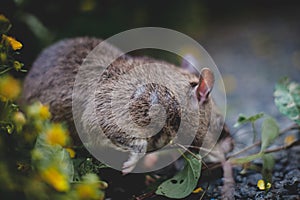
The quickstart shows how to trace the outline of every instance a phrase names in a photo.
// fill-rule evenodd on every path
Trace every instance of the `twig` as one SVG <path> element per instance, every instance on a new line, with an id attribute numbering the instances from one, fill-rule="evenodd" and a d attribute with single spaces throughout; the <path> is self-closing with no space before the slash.
<path id="1" fill-rule="evenodd" d="M 247 147 L 235 153 L 230 155 L 230 156 L 227 157 L 227 159 L 237 156 L 255 147 L 261 144 L 261 141 L 260 140 Z"/>
<path id="2" fill-rule="evenodd" d="M 175 145 L 181 148 L 189 153 L 198 160 L 201 161 L 201 159 L 191 151 L 183 145 L 179 144 L 180 143 L 175 143 Z"/>
<path id="3" fill-rule="evenodd" d="M 202 164 L 206 167 L 208 167 L 206 164 L 201 158 L 199 159 L 200 158 L 196 155 L 186 147 L 185 146 L 178 143 L 176 143 L 174 144 L 188 152 L 189 153 L 198 160 L 202 162 Z M 182 155 L 184 156 L 183 153 Z"/>
<path id="4" fill-rule="evenodd" d="M 261 140 L 258 141 L 251 145 L 227 157 L 227 159 L 238 156 L 239 155 L 257 146 L 261 144 Z M 280 135 L 286 132 L 291 130 L 298 129 L 300 128 L 297 124 L 294 124 L 280 131 L 279 134 Z"/>
<path id="5" fill-rule="evenodd" d="M 272 149 L 268 149 L 263 152 L 264 153 L 269 153 L 276 152 L 281 150 L 288 149 L 294 146 L 300 145 L 300 141 L 299 140 L 287 145 L 283 146 Z M 253 144 L 227 157 L 227 159 L 229 159 L 233 157 L 235 157 L 257 146 L 261 144 L 261 141 L 258 141 Z M 294 124 L 280 131 L 279 135 L 280 135 L 286 132 L 291 130 L 298 129 L 300 128 L 297 124 Z M 209 169 L 213 169 L 221 167 L 223 165 L 220 163 L 214 163 L 213 165 L 209 166 Z M 204 170 L 207 168 L 203 168 Z"/>
<path id="6" fill-rule="evenodd" d="M 204 191 L 201 196 L 199 200 L 202 200 L 203 199 L 205 194 L 206 194 L 207 190 L 208 189 L 204 190 Z"/>
<path id="7" fill-rule="evenodd" d="M 154 191 L 152 191 L 141 195 L 137 197 L 135 197 L 135 200 L 144 200 L 144 199 L 152 197 L 156 195 Z"/>
<path id="8" fill-rule="evenodd" d="M 200 150 L 198 151 L 203 151 L 216 157 L 218 157 L 218 154 L 215 150 L 214 152 L 214 147 L 211 149 L 207 149 L 202 147 L 194 146 L 185 146 L 186 148 L 190 148 Z"/>
<path id="9" fill-rule="evenodd" d="M 271 153 L 283 150 L 289 149 L 295 146 L 296 146 L 300 145 L 300 140 L 297 140 L 287 145 L 284 145 L 276 148 L 270 149 L 266 149 L 268 150 L 263 151 L 263 153 Z"/>
<path id="10" fill-rule="evenodd" d="M 255 154 L 249 155 L 243 158 L 233 158 L 229 159 L 230 162 L 235 165 L 238 165 L 247 163 L 260 158 L 266 154 L 269 153 L 277 152 L 278 151 L 287 149 L 300 144 L 300 140 L 297 140 L 288 145 L 286 145 L 279 147 L 271 149 L 266 149 L 268 150 L 261 151 Z"/>

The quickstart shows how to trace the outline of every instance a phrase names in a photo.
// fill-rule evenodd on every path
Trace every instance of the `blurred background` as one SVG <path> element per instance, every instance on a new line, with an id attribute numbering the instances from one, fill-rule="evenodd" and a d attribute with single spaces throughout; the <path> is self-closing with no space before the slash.
<path id="1" fill-rule="evenodd" d="M 280 78 L 287 76 L 294 81 L 300 82 L 300 1 L 294 0 L 243 0 L 229 0 L 225 1 L 209 0 L 198 1 L 194 0 L 99 0 L 0 0 L 0 14 L 4 14 L 11 22 L 12 27 L 9 33 L 24 45 L 15 59 L 25 64 L 24 68 L 29 70 L 33 62 L 42 50 L 46 47 L 61 39 L 81 36 L 91 36 L 105 39 L 123 31 L 130 29 L 149 26 L 169 28 L 183 33 L 198 41 L 212 57 L 222 75 L 226 90 L 227 100 L 227 112 L 226 121 L 235 139 L 235 150 L 251 144 L 253 135 L 250 124 L 239 129 L 233 127 L 240 113 L 250 116 L 262 112 L 275 117 L 282 129 L 292 124 L 291 120 L 279 113 L 274 103 L 273 93 L 275 84 Z M 49 193 L 36 191 L 50 191 L 41 186 L 42 182 L 27 175 L 31 168 L 31 145 L 28 152 L 23 150 L 27 148 L 15 148 L 15 142 L 22 144 L 23 140 L 14 140 L 9 136 L 19 136 L 14 134 L 4 134 L 6 143 L 0 144 L 0 164 L 0 177 L 3 183 L 0 191 L 7 191 L 10 196 L 24 195 L 22 190 L 18 191 L 11 186 L 18 188 L 20 179 L 20 188 L 32 189 L 29 194 L 45 195 Z M 112 179 L 119 180 L 108 186 L 108 193 L 124 196 L 134 194 L 144 188 L 144 175 L 136 177 L 135 181 L 129 177 L 124 179 L 114 172 L 103 170 L 99 177 L 109 176 L 108 180 Z M 299 188 L 299 183 L 292 177 L 299 177 L 299 171 L 293 171 L 291 167 L 298 167 L 298 152 L 287 157 L 285 153 L 276 164 L 287 166 L 291 163 L 286 160 L 295 161 L 288 169 L 276 168 L 282 175 L 276 175 L 280 187 L 287 183 L 291 191 Z M 254 174 L 251 178 L 239 176 L 242 181 L 235 191 L 240 191 L 242 197 L 254 192 L 253 198 L 257 191 L 256 184 L 261 175 Z M 146 50 L 138 53 L 152 56 L 175 63 L 180 65 L 180 61 L 176 56 L 160 51 Z M 14 76 L 24 78 L 26 73 L 16 73 L 12 72 Z M 19 178 L 24 169 L 26 176 L 23 181 Z M 285 139 L 282 135 L 278 142 L 282 144 Z M 85 159 L 88 161 L 86 167 L 92 166 L 90 159 Z M 251 190 L 247 182 L 253 181 Z M 295 183 L 293 187 L 289 186 L 292 179 Z M 221 87 L 221 83 L 216 83 L 215 87 Z M 283 171 L 288 174 L 283 179 Z M 16 170 L 16 159 L 19 163 Z M 25 138 L 26 134 L 18 135 Z M 278 189 L 273 194 L 277 196 Z M 281 193 L 286 195 L 286 189 Z M 78 154 L 79 159 L 84 156 Z M 281 181 L 286 178 L 286 182 Z M 12 184 L 16 180 L 16 184 Z"/>
<path id="2" fill-rule="evenodd" d="M 283 76 L 289 76 L 292 80 L 300 81 L 300 1 L 261 0 L 245 1 L 232 0 L 226 1 L 209 0 L 199 1 L 193 0 L 189 1 L 169 0 L 164 1 L 152 0 L 133 0 L 129 1 L 111 0 L 1 0 L 0 12 L 10 19 L 13 25 L 11 32 L 24 46 L 21 52 L 20 59 L 28 69 L 41 50 L 52 43 L 63 38 L 79 36 L 93 36 L 105 39 L 122 31 L 138 27 L 149 26 L 165 27 L 179 31 L 197 40 L 205 48 L 215 61 L 224 79 L 227 95 L 228 108 L 226 121 L 231 125 L 235 122 L 239 113 L 250 115 L 261 111 L 274 116 L 280 116 L 273 102 L 273 96 L 274 84 Z M 285 118 L 279 120 L 285 123 Z"/>

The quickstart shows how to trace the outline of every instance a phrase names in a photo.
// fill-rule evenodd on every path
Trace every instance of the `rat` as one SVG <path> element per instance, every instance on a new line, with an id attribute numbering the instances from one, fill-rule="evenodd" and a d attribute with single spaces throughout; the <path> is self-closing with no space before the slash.
<path id="1" fill-rule="evenodd" d="M 194 137 L 191 146 L 202 146 L 205 136 L 214 132 L 221 126 L 222 132 L 221 139 L 209 137 L 211 141 L 228 138 L 229 132 L 225 124 L 223 128 L 223 118 L 210 95 L 214 84 L 214 73 L 208 68 L 203 68 L 199 75 L 193 72 L 188 64 L 181 68 L 169 63 L 146 57 L 136 57 L 124 54 L 111 63 L 97 79 L 89 78 L 95 72 L 87 66 L 85 79 L 80 87 L 81 97 L 78 104 L 80 125 L 87 132 L 94 132 L 100 126 L 106 138 L 119 150 L 129 152 L 129 159 L 123 163 L 122 172 L 126 174 L 132 171 L 138 162 L 147 152 L 151 152 L 161 148 L 179 137 Z M 48 104 L 54 121 L 66 121 L 75 144 L 80 143 L 72 112 L 72 98 L 76 76 L 84 60 L 88 55 L 99 43 L 104 42 L 100 39 L 87 37 L 79 37 L 60 41 L 45 49 L 36 59 L 24 81 L 22 98 L 25 102 L 29 103 L 37 100 L 44 104 Z M 120 50 L 113 46 L 106 43 L 99 51 L 97 56 L 98 66 L 113 55 L 122 54 Z M 161 74 L 169 87 L 153 82 L 143 83 L 143 79 L 137 77 L 144 75 L 151 80 L 157 79 L 157 74 Z M 176 136 L 183 117 L 193 119 L 195 114 L 201 116 L 195 120 L 190 120 L 185 124 L 183 136 Z M 181 95 L 189 111 L 184 114 L 179 101 Z M 159 109 L 154 109 L 158 104 L 164 108 L 165 113 L 161 113 Z M 189 135 L 192 128 L 197 132 L 194 136 Z M 134 74 L 136 79 L 132 80 L 132 76 L 125 76 L 129 73 Z M 178 91 L 182 93 L 178 96 L 172 91 Z M 158 133 L 154 135 L 148 135 L 153 131 Z M 94 96 L 89 95 L 90 91 L 94 91 Z M 104 143 L 108 140 L 96 141 Z M 112 100 L 117 105 L 111 105 Z"/>

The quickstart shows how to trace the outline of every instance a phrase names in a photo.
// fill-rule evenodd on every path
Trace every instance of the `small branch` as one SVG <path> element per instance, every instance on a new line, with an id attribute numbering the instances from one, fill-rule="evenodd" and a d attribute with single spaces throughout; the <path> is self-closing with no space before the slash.
<path id="1" fill-rule="evenodd" d="M 288 131 L 293 130 L 300 129 L 300 126 L 297 124 L 292 124 L 292 125 L 280 131 L 279 134 L 280 135 Z"/>
<path id="2" fill-rule="evenodd" d="M 204 190 L 204 191 L 201 196 L 199 200 L 202 200 L 203 199 L 205 194 L 206 194 L 207 190 L 208 189 Z"/>
<path id="3" fill-rule="evenodd" d="M 295 146 L 299 146 L 300 144 L 300 140 L 298 140 L 291 143 L 291 144 L 278 147 L 272 149 L 268 149 L 264 151 L 263 151 L 261 155 L 268 153 L 278 152 L 279 151 L 289 149 Z M 233 157 L 246 151 L 256 144 L 256 143 L 252 145 L 235 154 L 230 156 L 229 158 L 228 156 L 228 159 Z M 223 165 L 220 163 L 216 163 L 208 167 L 209 169 L 213 169 L 221 167 Z M 257 155 L 261 154 L 259 153 L 257 154 L 249 155 L 251 156 L 255 155 L 255 156 L 251 158 L 256 159 L 260 157 Z M 232 160 L 234 164 L 238 164 L 239 163 L 235 163 L 234 160 Z M 204 170 L 208 168 L 203 168 Z"/>
<path id="4" fill-rule="evenodd" d="M 215 163 L 209 166 L 205 166 L 205 168 L 201 168 L 204 170 L 209 169 L 210 170 L 215 169 L 223 166 L 222 165 L 219 161 L 218 163 Z"/>
<path id="5" fill-rule="evenodd" d="M 175 144 L 175 145 L 181 148 L 189 153 L 198 160 L 202 162 L 205 167 L 208 167 L 205 162 L 204 163 L 202 159 L 198 159 L 200 158 L 196 155 L 186 147 L 185 146 L 178 143 Z"/>
<path id="6" fill-rule="evenodd" d="M 270 149 L 266 149 L 268 150 L 263 151 L 263 153 L 271 153 L 283 150 L 289 149 L 295 146 L 296 146 L 300 145 L 300 140 L 297 140 L 287 145 L 281 146 L 276 148 Z"/>
<path id="7" fill-rule="evenodd" d="M 235 157 L 253 148 L 261 144 L 261 141 L 260 140 L 247 147 L 235 153 L 230 155 L 230 156 L 227 157 L 228 159 L 234 157 Z"/>
<path id="8" fill-rule="evenodd" d="M 203 151 L 216 157 L 220 156 L 219 155 L 215 150 L 214 152 L 214 148 L 210 149 L 202 148 L 204 147 L 192 146 L 185 146 L 186 148 L 190 148 L 200 150 L 198 151 Z"/>
<path id="9" fill-rule="evenodd" d="M 250 155 L 246 157 L 242 158 L 238 158 L 234 159 L 235 158 L 230 159 L 232 164 L 242 164 L 253 161 L 254 160 L 260 158 L 265 154 L 270 153 L 277 152 L 279 151 L 288 149 L 294 146 L 300 145 L 300 140 L 298 140 L 291 143 L 290 144 L 275 148 L 271 149 L 268 149 L 258 153 Z"/>
<path id="10" fill-rule="evenodd" d="M 175 145 L 181 148 L 189 153 L 198 160 L 201 161 L 201 159 L 198 159 L 200 158 L 196 155 L 194 153 L 184 146 L 178 143 L 175 144 Z"/>
<path id="11" fill-rule="evenodd" d="M 153 191 L 146 193 L 134 198 L 136 200 L 142 200 L 152 197 L 156 196 L 155 192 Z"/>
<path id="12" fill-rule="evenodd" d="M 257 146 L 261 144 L 261 140 L 258 141 L 247 147 L 227 157 L 227 159 L 238 156 L 239 155 Z M 295 124 L 292 125 L 284 129 L 279 132 L 279 135 L 283 135 L 282 134 L 291 130 L 300 129 L 299 125 Z"/>

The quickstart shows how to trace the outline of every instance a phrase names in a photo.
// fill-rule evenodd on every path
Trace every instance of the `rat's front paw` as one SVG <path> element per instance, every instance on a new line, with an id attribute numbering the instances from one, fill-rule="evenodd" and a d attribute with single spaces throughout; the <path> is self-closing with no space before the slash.
<path id="1" fill-rule="evenodd" d="M 131 172 L 135 167 L 138 160 L 135 161 L 130 159 L 129 160 L 123 163 L 122 170 L 122 174 L 125 175 Z"/>
<path id="2" fill-rule="evenodd" d="M 145 155 L 147 148 L 147 141 L 143 139 L 139 140 L 136 140 L 132 141 L 131 147 L 135 147 L 130 151 L 129 158 L 126 162 L 125 161 L 122 167 L 122 171 L 123 175 L 125 175 L 131 172 L 135 167 L 138 161 Z"/>

